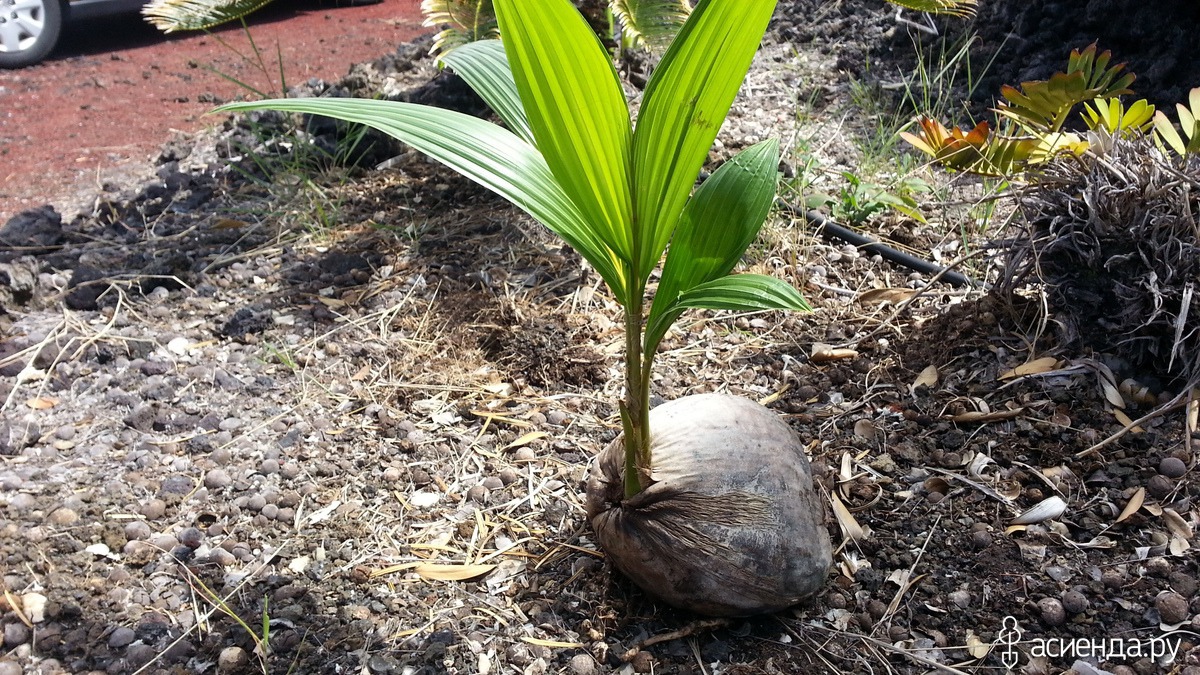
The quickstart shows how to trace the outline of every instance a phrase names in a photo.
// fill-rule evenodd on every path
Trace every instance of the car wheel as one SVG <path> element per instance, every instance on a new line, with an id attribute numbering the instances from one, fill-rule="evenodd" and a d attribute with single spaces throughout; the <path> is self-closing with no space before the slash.
<path id="1" fill-rule="evenodd" d="M 0 0 L 0 68 L 18 68 L 37 63 L 48 55 L 57 43 L 63 27 L 63 8 L 59 0 Z"/>

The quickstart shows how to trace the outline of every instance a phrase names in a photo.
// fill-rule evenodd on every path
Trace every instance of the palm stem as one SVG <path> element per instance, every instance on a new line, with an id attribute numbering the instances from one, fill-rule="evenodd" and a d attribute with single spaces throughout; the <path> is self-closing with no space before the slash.
<path id="1" fill-rule="evenodd" d="M 646 375 L 648 371 L 643 368 L 642 338 L 643 324 L 644 294 L 640 291 L 633 294 L 625 311 L 626 363 L 626 392 L 623 410 L 625 438 L 625 497 L 629 498 L 641 492 L 643 487 L 641 479 L 643 471 L 648 474 L 650 463 L 649 428 L 648 422 L 649 408 L 649 381 Z"/>

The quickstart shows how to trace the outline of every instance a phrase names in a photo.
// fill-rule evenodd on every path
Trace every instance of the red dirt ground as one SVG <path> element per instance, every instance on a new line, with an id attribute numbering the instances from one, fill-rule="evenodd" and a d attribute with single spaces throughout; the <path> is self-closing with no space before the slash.
<path id="1" fill-rule="evenodd" d="M 352 64 L 380 57 L 421 32 L 419 0 L 389 0 L 373 5 L 338 8 L 336 0 L 280 0 L 253 17 L 249 31 L 275 76 L 271 79 L 251 67 L 221 42 L 249 54 L 249 42 L 240 27 L 222 29 L 215 35 L 196 33 L 165 37 L 135 15 L 68 27 L 57 51 L 46 62 L 27 69 L 0 72 L 0 224 L 19 211 L 48 203 L 69 210 L 84 190 L 93 192 L 113 177 L 137 173 L 156 157 L 159 146 L 171 138 L 173 130 L 191 132 L 219 122 L 219 116 L 204 117 L 217 100 L 228 100 L 247 92 L 216 73 L 238 78 L 268 92 L 279 89 L 276 49 L 282 54 L 288 85 L 314 77 L 331 80 L 344 76 Z"/>

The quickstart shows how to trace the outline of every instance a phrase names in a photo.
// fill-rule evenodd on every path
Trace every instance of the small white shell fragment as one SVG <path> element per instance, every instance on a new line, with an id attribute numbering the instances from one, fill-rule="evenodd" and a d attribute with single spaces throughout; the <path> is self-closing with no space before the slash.
<path id="1" fill-rule="evenodd" d="M 1011 521 L 1011 525 L 1024 525 L 1033 524 L 1055 519 L 1065 513 L 1067 505 L 1063 499 L 1057 496 L 1051 496 L 1038 503 Z"/>
<path id="2" fill-rule="evenodd" d="M 419 508 L 427 508 L 436 504 L 441 498 L 441 494 L 436 492 L 418 491 L 411 495 L 408 502 L 413 506 Z"/>
<path id="3" fill-rule="evenodd" d="M 103 557 L 115 560 L 119 558 L 119 556 L 115 555 L 106 544 L 101 543 L 97 543 L 87 546 L 84 550 L 88 553 L 99 557 Z"/>
<path id="4" fill-rule="evenodd" d="M 288 569 L 295 574 L 302 575 L 306 571 L 310 564 L 311 560 L 309 556 L 299 556 L 291 561 L 288 565 Z"/>
<path id="5" fill-rule="evenodd" d="M 22 611 L 31 623 L 42 623 L 45 619 L 45 610 L 47 602 L 46 596 L 38 593 L 31 592 L 23 595 L 21 599 Z"/>
<path id="6" fill-rule="evenodd" d="M 185 337 L 177 337 L 169 341 L 167 348 L 171 353 L 182 356 L 186 354 L 190 349 L 192 345 L 192 341 Z"/>

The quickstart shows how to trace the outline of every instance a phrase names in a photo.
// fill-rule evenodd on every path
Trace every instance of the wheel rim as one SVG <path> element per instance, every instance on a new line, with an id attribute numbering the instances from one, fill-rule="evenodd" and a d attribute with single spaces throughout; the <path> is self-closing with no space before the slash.
<path id="1" fill-rule="evenodd" d="M 45 0 L 0 0 L 0 54 L 21 52 L 32 48 L 41 36 L 45 26 Z"/>

